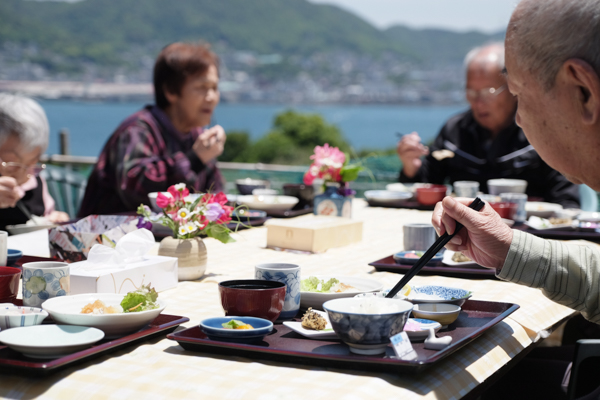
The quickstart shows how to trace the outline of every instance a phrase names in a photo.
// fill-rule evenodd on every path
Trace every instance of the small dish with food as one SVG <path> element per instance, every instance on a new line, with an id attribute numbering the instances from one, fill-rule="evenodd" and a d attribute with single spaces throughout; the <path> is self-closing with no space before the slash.
<path id="1" fill-rule="evenodd" d="M 69 296 L 62 296 L 49 299 L 42 304 L 42 308 L 47 311 L 54 320 L 60 324 L 85 326 L 98 328 L 104 332 L 108 338 L 120 337 L 138 330 L 150 323 L 165 309 L 166 303 L 162 300 L 157 298 L 158 294 L 152 289 L 142 286 L 143 287 L 126 295 L 109 293 L 94 293 Z"/>
<path id="2" fill-rule="evenodd" d="M 326 312 L 309 308 L 302 317 L 301 321 L 284 321 L 283 324 L 302 336 L 315 339 L 331 339 L 338 338 L 337 334 L 334 332 Z"/>
<path id="3" fill-rule="evenodd" d="M 300 307 L 305 308 L 322 309 L 323 303 L 330 300 L 339 298 L 352 297 L 360 293 L 375 292 L 382 290 L 383 286 L 380 282 L 370 279 L 346 276 L 335 276 L 315 275 L 301 280 L 301 294 Z"/>
<path id="4" fill-rule="evenodd" d="M 429 329 L 432 328 L 436 332 L 440 330 L 443 326 L 438 322 L 430 319 L 416 318 L 409 318 L 407 322 L 404 327 L 404 330 L 407 334 L 411 342 L 417 342 L 425 340 L 429 335 Z M 416 306 L 413 306 L 413 313 L 414 315 L 414 310 Z"/>
<path id="5" fill-rule="evenodd" d="M 41 324 L 45 318 L 49 315 L 46 311 L 36 307 L 29 307 L 23 306 L 9 305 L 0 307 L 0 330 L 6 330 L 12 328 L 37 325 Z"/>
<path id="6" fill-rule="evenodd" d="M 267 319 L 245 316 L 227 316 L 225 317 L 215 317 L 202 320 L 199 325 L 200 329 L 206 334 L 209 339 L 217 341 L 245 343 L 252 343 L 259 342 L 273 330 L 273 323 Z"/>
<path id="7" fill-rule="evenodd" d="M 556 216 L 563 210 L 563 206 L 559 204 L 544 202 L 531 202 L 527 201 L 525 207 L 526 212 L 528 218 L 532 216 L 536 216 L 542 218 L 548 218 Z"/>
<path id="8" fill-rule="evenodd" d="M 450 266 L 459 266 L 463 267 L 472 266 L 477 266 L 479 265 L 461 252 L 455 252 L 450 250 L 446 250 L 443 255 L 442 264 Z"/>
<path id="9" fill-rule="evenodd" d="M 409 250 L 411 251 L 402 251 L 394 254 L 393 257 L 396 263 L 406 265 L 412 265 L 416 263 L 425 253 L 424 251 Z M 431 259 L 427 264 L 429 265 L 438 263 L 442 261 L 444 252 L 439 252 L 433 257 Z"/>
<path id="10" fill-rule="evenodd" d="M 460 306 L 462 306 L 466 300 L 472 296 L 472 292 L 464 289 L 445 286 L 433 285 L 429 285 L 425 286 L 412 286 L 411 290 L 406 299 L 414 304 L 435 303 L 441 303 L 454 304 Z"/>

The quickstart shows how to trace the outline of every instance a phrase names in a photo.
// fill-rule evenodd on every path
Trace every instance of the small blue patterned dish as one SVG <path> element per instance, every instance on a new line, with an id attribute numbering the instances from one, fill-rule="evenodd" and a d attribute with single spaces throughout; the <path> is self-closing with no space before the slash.
<path id="1" fill-rule="evenodd" d="M 7 266 L 11 266 L 15 264 L 22 256 L 23 255 L 22 251 L 14 249 L 8 249 L 7 252 Z"/>
<path id="2" fill-rule="evenodd" d="M 396 263 L 406 265 L 412 265 L 416 263 L 425 252 L 426 251 L 417 251 L 411 250 L 413 251 L 402 251 L 394 254 L 393 257 Z M 438 252 L 426 265 L 435 264 L 441 262 L 443 258 L 443 252 Z"/>
<path id="3" fill-rule="evenodd" d="M 49 315 L 46 311 L 36 307 L 30 307 L 9 305 L 0 307 L 0 330 L 5 330 L 11 328 L 38 325 Z"/>
<path id="4" fill-rule="evenodd" d="M 243 316 L 228 316 L 226 317 L 219 317 L 209 318 L 201 321 L 199 325 L 200 329 L 207 335 L 209 339 L 217 341 L 243 343 L 250 343 L 259 342 L 268 334 L 273 330 L 273 323 L 268 320 L 260 318 Z M 255 329 L 229 329 L 223 328 L 222 324 L 233 320 L 239 321 L 250 325 Z"/>
<path id="5" fill-rule="evenodd" d="M 408 296 L 407 300 L 414 304 L 431 303 L 437 303 L 454 304 L 460 306 L 462 306 L 466 300 L 472 296 L 472 292 L 467 290 L 458 288 L 443 286 L 427 285 L 429 286 L 413 286 Z"/>

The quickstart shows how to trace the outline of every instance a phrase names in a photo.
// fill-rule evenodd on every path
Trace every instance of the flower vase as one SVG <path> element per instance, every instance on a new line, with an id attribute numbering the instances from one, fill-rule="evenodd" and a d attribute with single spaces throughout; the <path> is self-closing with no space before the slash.
<path id="1" fill-rule="evenodd" d="M 347 185 L 341 186 L 338 184 L 333 184 L 327 183 L 325 192 L 314 197 L 314 215 L 320 215 L 337 216 L 349 218 L 351 217 L 352 201 L 355 192 L 349 189 Z"/>
<path id="2" fill-rule="evenodd" d="M 175 257 L 178 259 L 178 280 L 181 281 L 195 280 L 200 278 L 205 272 L 207 265 L 207 249 L 201 238 L 197 237 L 188 239 L 177 239 L 169 236 L 164 238 L 160 243 L 158 254 L 162 256 Z"/>

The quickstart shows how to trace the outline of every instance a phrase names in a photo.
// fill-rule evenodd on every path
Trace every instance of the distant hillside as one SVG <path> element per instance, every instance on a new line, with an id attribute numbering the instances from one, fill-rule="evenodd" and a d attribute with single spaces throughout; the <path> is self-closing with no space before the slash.
<path id="1" fill-rule="evenodd" d="M 0 5 L 0 43 L 35 44 L 43 50 L 65 57 L 102 64 L 117 64 L 127 62 L 122 55 L 133 46 L 154 51 L 173 41 L 202 39 L 227 49 L 252 51 L 259 54 L 308 55 L 320 52 L 342 51 L 378 56 L 386 51 L 413 61 L 430 61 L 440 57 L 449 60 L 462 57 L 466 49 L 502 35 L 491 36 L 479 33 L 460 34 L 433 30 L 414 30 L 398 26 L 382 31 L 354 15 L 334 6 L 313 4 L 303 0 L 89 0 L 74 3 L 13 0 L 1 0 Z M 49 54 L 36 55 L 51 63 L 52 59 Z"/>

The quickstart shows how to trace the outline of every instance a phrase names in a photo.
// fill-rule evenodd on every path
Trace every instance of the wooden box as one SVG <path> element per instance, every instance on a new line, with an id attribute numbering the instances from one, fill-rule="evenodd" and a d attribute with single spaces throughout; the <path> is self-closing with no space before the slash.
<path id="1" fill-rule="evenodd" d="M 363 225 L 362 221 L 356 221 L 345 218 L 308 215 L 306 217 L 293 219 L 272 219 L 266 222 L 267 230 L 267 247 L 309 251 L 315 253 L 323 252 L 329 248 L 345 246 L 362 240 L 362 233 Z"/>

